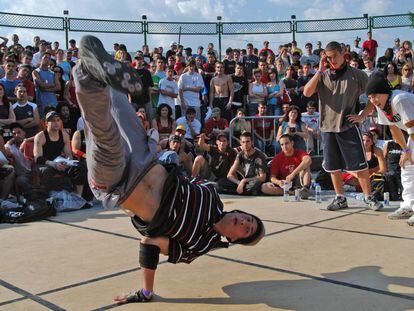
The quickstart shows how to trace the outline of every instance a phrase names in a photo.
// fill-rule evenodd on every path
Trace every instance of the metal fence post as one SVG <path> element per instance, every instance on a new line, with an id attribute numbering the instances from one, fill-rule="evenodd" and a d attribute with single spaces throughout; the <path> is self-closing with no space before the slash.
<path id="1" fill-rule="evenodd" d="M 65 15 L 64 19 L 64 23 L 63 25 L 65 33 L 65 37 L 66 51 L 69 47 L 69 43 L 68 45 L 69 37 L 69 20 L 67 16 L 68 14 L 69 16 L 69 12 L 68 10 L 64 10 L 63 13 Z"/>
<path id="2" fill-rule="evenodd" d="M 144 40 L 144 44 L 147 45 L 147 30 L 148 32 L 147 23 L 147 17 L 146 15 L 142 15 L 143 27 Z"/>
<path id="3" fill-rule="evenodd" d="M 222 30 L 222 24 L 221 22 L 222 18 L 221 16 L 217 16 L 217 25 L 216 27 L 218 35 L 219 54 L 219 60 L 221 60 L 222 50 L 222 44 L 221 40 Z"/>
<path id="4" fill-rule="evenodd" d="M 296 41 L 295 37 L 296 35 L 296 15 L 291 15 L 291 23 L 292 37 L 292 41 Z"/>

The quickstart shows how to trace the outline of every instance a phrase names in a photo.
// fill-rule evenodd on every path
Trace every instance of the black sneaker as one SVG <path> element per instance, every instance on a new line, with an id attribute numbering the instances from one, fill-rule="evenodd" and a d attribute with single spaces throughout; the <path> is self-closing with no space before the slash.
<path id="1" fill-rule="evenodd" d="M 374 196 L 370 196 L 366 199 L 364 199 L 364 203 L 366 203 L 369 207 L 371 209 L 375 211 L 381 210 L 383 208 L 383 204 L 377 200 Z"/>
<path id="2" fill-rule="evenodd" d="M 113 88 L 124 93 L 128 93 L 136 96 L 141 93 L 142 87 L 140 79 L 136 71 L 130 66 L 116 60 L 110 55 L 106 51 L 101 41 L 97 38 L 90 35 L 85 35 L 80 41 L 79 48 L 80 62 L 82 70 L 83 70 L 97 80 L 105 83 L 109 85 Z"/>
<path id="3" fill-rule="evenodd" d="M 336 210 L 348 208 L 347 199 L 344 197 L 335 197 L 333 201 L 326 207 L 327 210 L 332 211 L 336 211 Z"/>

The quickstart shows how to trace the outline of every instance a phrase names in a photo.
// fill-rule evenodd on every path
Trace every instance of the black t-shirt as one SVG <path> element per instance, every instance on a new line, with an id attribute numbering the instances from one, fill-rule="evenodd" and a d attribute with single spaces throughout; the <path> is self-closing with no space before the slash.
<path id="1" fill-rule="evenodd" d="M 226 178 L 228 173 L 230 169 L 233 164 L 237 154 L 232 148 L 228 147 L 224 153 L 220 153 L 216 146 L 210 146 L 210 151 L 208 152 L 209 156 L 209 165 L 213 174 L 215 175 L 217 179 Z"/>
<path id="2" fill-rule="evenodd" d="M 393 172 L 391 171 L 397 172 L 401 170 L 401 168 L 399 164 L 400 158 L 403 152 L 399 144 L 393 141 L 389 141 L 387 144 L 387 155 L 386 159 L 388 171 Z"/>
<path id="3" fill-rule="evenodd" d="M 248 94 L 248 83 L 247 79 L 243 76 L 235 76 L 233 73 L 232 77 L 234 88 L 234 96 L 233 101 L 236 102 L 243 103 L 244 101 L 244 96 Z"/>
<path id="4" fill-rule="evenodd" d="M 236 62 L 233 60 L 224 59 L 223 61 L 224 67 L 224 73 L 228 75 L 234 74 L 235 72 Z"/>
<path id="5" fill-rule="evenodd" d="M 139 77 L 141 78 L 142 84 L 143 85 L 142 92 L 140 96 L 132 96 L 132 102 L 136 104 L 140 107 L 142 107 L 147 103 L 150 101 L 149 92 L 148 88 L 154 86 L 151 74 L 147 69 L 143 68 L 141 69 L 136 69 L 137 72 Z"/>
<path id="6" fill-rule="evenodd" d="M 258 176 L 260 174 L 266 173 L 267 169 L 266 164 L 266 160 L 263 154 L 256 150 L 253 154 L 248 157 L 246 156 L 245 152 L 241 152 L 237 155 L 236 159 L 239 163 L 239 173 L 245 178 L 250 178 Z"/>
<path id="7" fill-rule="evenodd" d="M 253 55 L 247 55 L 243 56 L 243 60 L 242 61 L 244 68 L 244 72 L 247 79 L 250 80 L 252 77 L 252 70 L 258 67 L 258 58 L 256 55 L 252 54 Z"/>

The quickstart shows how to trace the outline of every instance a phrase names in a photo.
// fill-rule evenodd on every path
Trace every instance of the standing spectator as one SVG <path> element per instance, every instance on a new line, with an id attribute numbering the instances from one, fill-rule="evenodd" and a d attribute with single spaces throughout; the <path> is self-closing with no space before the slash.
<path id="1" fill-rule="evenodd" d="M 282 84 L 285 88 L 291 100 L 291 104 L 297 105 L 299 101 L 299 96 L 297 90 L 298 85 L 297 81 L 293 76 L 294 72 L 294 68 L 293 66 L 289 66 L 286 68 L 284 80 L 283 78 L 281 81 L 281 86 Z"/>
<path id="2" fill-rule="evenodd" d="M 392 48 L 394 52 L 395 53 L 399 51 L 397 50 L 399 50 L 401 46 L 400 45 L 400 39 L 398 38 L 397 37 L 394 41 L 394 47 Z"/>
<path id="3" fill-rule="evenodd" d="M 305 86 L 310 80 L 313 76 L 311 72 L 311 67 L 310 63 L 305 63 L 303 66 L 303 75 L 299 77 L 298 78 L 297 82 L 298 100 L 299 106 L 302 112 L 305 111 L 308 102 L 312 101 L 316 102 L 318 99 L 317 94 L 312 95 L 311 97 L 307 97 L 303 95 L 303 91 Z"/>
<path id="4" fill-rule="evenodd" d="M 401 75 L 399 74 L 397 66 L 393 63 L 388 63 L 384 70 L 384 74 L 386 75 L 388 81 L 393 89 L 401 89 L 402 82 Z"/>
<path id="5" fill-rule="evenodd" d="M 203 50 L 204 50 L 203 46 L 198 46 L 197 51 L 197 53 L 195 54 L 193 54 L 193 58 L 197 58 L 197 57 L 201 58 L 203 66 L 207 61 L 206 55 L 205 57 L 203 54 Z"/>
<path id="6" fill-rule="evenodd" d="M 246 106 L 246 97 L 247 99 L 249 85 L 247 80 L 244 75 L 244 71 L 243 64 L 241 63 L 237 63 L 236 65 L 235 72 L 231 77 L 233 82 L 234 92 L 234 96 L 232 104 L 232 117 L 236 116 L 236 111 L 240 108 L 245 108 Z"/>
<path id="7" fill-rule="evenodd" d="M 259 195 L 262 183 L 266 181 L 266 173 L 267 169 L 265 156 L 260 152 L 254 148 L 251 135 L 249 132 L 243 132 L 240 137 L 242 151 L 237 154 L 236 158 L 227 175 L 227 180 L 220 180 L 219 187 L 224 193 L 244 195 Z"/>
<path id="8" fill-rule="evenodd" d="M 16 79 L 16 65 L 15 63 L 11 61 L 7 61 L 6 65 L 5 66 L 6 69 L 4 78 L 0 79 L 0 82 L 3 86 L 5 90 L 7 96 L 9 100 L 10 101 L 14 102 L 16 99 L 14 94 L 14 90 L 17 85 L 21 82 L 20 80 Z"/>
<path id="9" fill-rule="evenodd" d="M 155 117 L 152 121 L 151 123 L 151 127 L 157 130 L 159 134 L 159 140 L 168 139 L 170 135 L 172 135 L 175 133 L 176 125 L 175 121 L 172 116 L 173 111 L 169 105 L 165 103 L 159 105 L 157 109 L 157 113 Z"/>
<path id="10" fill-rule="evenodd" d="M 293 137 L 294 144 L 296 149 L 300 149 L 306 151 L 307 149 L 306 142 L 309 138 L 309 134 L 306 128 L 306 125 L 302 122 L 301 115 L 300 111 L 298 107 L 293 105 L 288 108 L 287 114 L 284 118 L 278 129 L 276 140 L 280 143 L 280 138 L 281 140 L 282 135 L 287 134 Z"/>
<path id="11" fill-rule="evenodd" d="M 401 90 L 411 93 L 414 89 L 414 80 L 413 69 L 407 64 L 406 64 L 402 67 L 401 86 Z"/>
<path id="12" fill-rule="evenodd" d="M 384 69 L 388 63 L 393 62 L 394 57 L 394 53 L 392 48 L 387 48 L 385 51 L 384 55 L 378 58 L 376 67 L 380 69 Z"/>
<path id="13" fill-rule="evenodd" d="M 265 103 L 268 94 L 267 93 L 267 88 L 265 84 L 261 81 L 261 78 L 262 74 L 260 69 L 257 68 L 253 70 L 253 80 L 249 85 L 249 98 L 250 102 L 248 104 L 248 115 L 250 116 L 254 116 L 257 112 L 259 103 Z"/>
<path id="14" fill-rule="evenodd" d="M 172 56 L 174 56 L 175 57 L 178 45 L 174 40 L 172 43 L 171 41 L 170 48 L 171 49 L 166 52 L 166 59 L 168 59 Z"/>
<path id="15" fill-rule="evenodd" d="M 5 143 L 6 142 L 10 139 L 12 138 L 12 132 L 11 134 L 10 124 L 15 123 L 16 119 L 12 106 L 9 101 L 4 88 L 3 84 L 0 83 L 0 135 L 3 139 Z"/>
<path id="16" fill-rule="evenodd" d="M 174 70 L 170 67 L 169 66 L 166 70 L 166 77 L 160 80 L 159 85 L 160 94 L 159 96 L 158 103 L 158 107 L 162 104 L 166 104 L 171 108 L 172 112 L 172 116 L 175 120 L 175 99 L 177 98 L 178 94 L 178 85 L 176 81 L 174 80 L 173 76 Z"/>
<path id="17" fill-rule="evenodd" d="M 299 48 L 297 47 L 297 43 L 294 39 L 291 44 L 290 54 L 292 54 L 297 51 L 301 54 L 299 55 L 303 55 L 303 51 Z"/>
<path id="18" fill-rule="evenodd" d="M 358 36 L 354 41 L 354 45 L 351 49 L 351 52 L 355 52 L 359 57 L 362 57 L 362 49 L 359 45 L 360 41 L 360 39 Z"/>
<path id="19" fill-rule="evenodd" d="M 15 93 L 17 98 L 16 102 L 13 106 L 14 115 L 16 116 L 16 122 L 20 124 L 24 128 L 26 138 L 32 137 L 38 132 L 40 122 L 40 118 L 38 109 L 37 105 L 33 103 L 28 101 L 28 97 L 26 88 L 22 84 L 16 87 Z"/>
<path id="20" fill-rule="evenodd" d="M 411 64 L 412 68 L 414 65 L 414 52 L 412 48 L 412 44 L 411 41 L 405 40 L 404 42 L 403 40 L 402 46 L 405 58 L 409 64 Z"/>
<path id="21" fill-rule="evenodd" d="M 251 80 L 253 76 L 253 70 L 257 68 L 258 66 L 258 62 L 259 60 L 257 56 L 253 54 L 253 44 L 249 42 L 246 46 L 247 55 L 243 56 L 242 62 L 244 67 L 244 71 L 245 77 L 249 80 Z"/>
<path id="22" fill-rule="evenodd" d="M 196 113 L 197 120 L 201 121 L 201 112 L 200 108 L 201 106 L 200 95 L 200 91 L 203 89 L 204 85 L 203 79 L 199 73 L 195 71 L 196 65 L 194 60 L 190 60 L 190 61 L 187 67 L 188 71 L 180 76 L 178 83 L 179 95 L 181 103 L 181 107 L 182 113 L 186 114 L 186 110 L 191 107 Z"/>
<path id="23" fill-rule="evenodd" d="M 285 183 L 290 185 L 289 190 L 300 189 L 299 193 L 301 199 L 308 199 L 310 193 L 311 175 L 311 167 L 312 159 L 305 151 L 295 148 L 294 142 L 292 136 L 285 134 L 280 138 L 280 143 L 282 151 L 273 157 L 270 172 L 270 181 L 262 185 L 261 191 L 268 195 L 283 196 Z"/>
<path id="24" fill-rule="evenodd" d="M 300 61 L 300 63 L 303 67 L 304 65 L 305 64 L 310 63 L 312 66 L 319 63 L 319 56 L 316 55 L 312 53 L 312 45 L 309 41 L 305 46 L 305 53 L 301 56 Z"/>
<path id="25" fill-rule="evenodd" d="M 313 49 L 313 54 L 317 55 L 319 57 L 321 52 L 323 51 L 322 47 L 320 46 L 322 46 L 321 41 L 317 41 L 316 46 L 317 47 L 314 51 Z"/>
<path id="26" fill-rule="evenodd" d="M 235 73 L 236 62 L 234 59 L 234 53 L 232 48 L 230 47 L 226 49 L 226 55 L 223 61 L 224 67 L 224 73 L 227 75 L 231 75 Z"/>
<path id="27" fill-rule="evenodd" d="M 32 66 L 35 67 L 39 67 L 40 63 L 44 53 L 46 52 L 47 47 L 47 43 L 45 40 L 41 40 L 39 46 L 39 51 L 34 54 L 32 58 Z"/>
<path id="28" fill-rule="evenodd" d="M 142 54 L 135 55 L 136 64 L 135 68 L 138 75 L 141 79 L 142 83 L 142 92 L 140 96 L 131 96 L 131 100 L 138 108 L 142 108 L 141 107 L 145 108 L 146 114 L 149 120 L 151 120 L 153 115 L 153 109 L 151 103 L 151 92 L 154 85 L 151 74 L 148 69 L 145 68 Z"/>
<path id="29" fill-rule="evenodd" d="M 68 49 L 68 50 L 72 52 L 72 56 L 77 59 L 78 58 L 78 54 L 79 50 L 77 46 L 76 45 L 76 40 L 72 39 L 70 40 L 69 41 L 69 45 L 70 45 Z"/>
<path id="30" fill-rule="evenodd" d="M 65 83 L 70 79 L 71 71 L 72 67 L 71 64 L 64 59 L 64 52 L 62 49 L 58 49 L 56 53 L 56 65 L 63 69 L 63 73 L 62 78 Z"/>
<path id="31" fill-rule="evenodd" d="M 362 45 L 362 49 L 368 49 L 368 53 L 369 57 L 373 60 L 375 60 L 377 55 L 377 50 L 378 44 L 376 40 L 372 39 L 372 34 L 370 30 L 368 33 L 367 31 L 367 40 L 364 41 Z"/>
<path id="32" fill-rule="evenodd" d="M 23 85 L 26 89 L 27 90 L 28 98 L 29 102 L 34 100 L 34 84 L 31 80 L 31 67 L 32 66 L 24 64 L 26 65 L 21 65 L 19 66 L 17 79 L 20 80 Z"/>
<path id="33" fill-rule="evenodd" d="M 221 62 L 216 62 L 215 67 L 215 76 L 211 79 L 210 86 L 210 90 L 209 99 L 210 107 L 215 107 L 219 108 L 224 119 L 230 122 L 232 115 L 232 104 L 234 96 L 234 90 L 233 81 L 231 77 L 224 74 L 224 64 Z"/>
<path id="34" fill-rule="evenodd" d="M 263 48 L 259 51 L 259 55 L 262 54 L 263 54 L 267 57 L 266 58 L 271 54 L 275 55 L 274 54 L 274 53 L 269 47 L 269 41 L 265 40 L 263 44 Z"/>
<path id="35" fill-rule="evenodd" d="M 274 116 L 278 116 L 282 114 L 282 112 L 281 108 L 284 89 L 280 87 L 279 80 L 278 82 L 277 75 L 277 70 L 274 68 L 268 71 L 269 78 L 269 82 L 267 85 L 267 89 L 268 97 L 267 95 L 268 110 L 268 114 Z"/>
<path id="36" fill-rule="evenodd" d="M 50 53 L 45 52 L 42 57 L 39 68 L 33 71 L 32 74 L 35 86 L 36 94 L 36 102 L 38 106 L 40 116 L 44 117 L 44 109 L 48 106 L 56 107 L 57 103 L 56 93 L 55 92 L 61 88 L 60 84 L 59 77 L 52 72 L 49 68 L 50 57 L 51 57 Z"/>

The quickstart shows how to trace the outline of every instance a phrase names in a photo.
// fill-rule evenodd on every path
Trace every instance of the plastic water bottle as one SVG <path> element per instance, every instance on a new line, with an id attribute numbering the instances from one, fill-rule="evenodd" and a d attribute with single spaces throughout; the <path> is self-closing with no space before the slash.
<path id="1" fill-rule="evenodd" d="M 322 203 L 321 191 L 321 187 L 319 183 L 316 183 L 315 186 L 315 199 L 316 203 Z"/>
<path id="2" fill-rule="evenodd" d="M 384 192 L 383 197 L 384 195 L 384 206 L 389 206 L 390 204 L 389 192 Z"/>
<path id="3" fill-rule="evenodd" d="M 284 197 L 284 201 L 287 202 L 289 201 L 289 183 L 285 182 L 284 183 L 283 189 Z"/>

